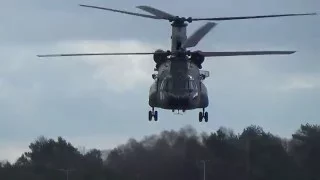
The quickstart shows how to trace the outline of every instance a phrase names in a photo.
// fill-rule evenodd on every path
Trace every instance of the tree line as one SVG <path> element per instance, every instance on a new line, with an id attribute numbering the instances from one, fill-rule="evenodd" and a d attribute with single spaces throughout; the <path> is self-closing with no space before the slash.
<path id="1" fill-rule="evenodd" d="M 261 127 L 252 125 L 244 129 L 242 133 L 236 134 L 230 129 L 222 127 L 215 132 L 205 133 L 199 133 L 191 126 L 184 127 L 177 131 L 167 130 L 157 134 L 146 136 L 141 140 L 129 139 L 127 143 L 110 150 L 105 158 L 102 155 L 104 151 L 96 149 L 85 151 L 75 147 L 60 136 L 55 140 L 41 136 L 29 145 L 29 151 L 22 154 L 14 163 L 4 162 L 0 163 L 0 180 L 62 180 L 66 179 L 73 180 L 202 180 L 205 176 L 205 180 L 288 180 L 320 180 L 320 125 L 304 124 L 289 139 L 285 139 L 264 131 Z"/>

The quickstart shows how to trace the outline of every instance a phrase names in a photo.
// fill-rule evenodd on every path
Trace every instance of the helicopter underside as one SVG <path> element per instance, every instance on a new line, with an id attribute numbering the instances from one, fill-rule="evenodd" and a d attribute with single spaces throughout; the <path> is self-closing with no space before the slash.
<path id="1" fill-rule="evenodd" d="M 191 100 L 190 100 L 187 98 L 168 98 L 160 99 L 155 97 L 155 99 L 152 98 L 154 97 L 150 97 L 149 101 L 150 103 L 148 104 L 152 107 L 164 109 L 169 110 L 182 110 L 180 111 L 193 110 L 199 108 L 205 108 L 207 107 L 206 103 L 207 105 L 206 99 L 202 100 L 200 99 L 202 98 L 198 98 Z"/>
<path id="2" fill-rule="evenodd" d="M 156 122 L 158 119 L 158 112 L 153 109 L 158 108 L 159 108 L 167 110 L 172 110 L 172 112 L 176 111 L 180 111 L 184 112 L 188 110 L 201 109 L 203 110 L 199 113 L 199 122 L 203 122 L 202 121 L 203 118 L 205 122 L 208 122 L 208 112 L 205 112 L 205 108 L 207 108 L 209 104 L 209 100 L 207 95 L 206 93 L 202 93 L 198 96 L 194 97 L 189 97 L 191 96 L 173 98 L 169 96 L 166 96 L 166 94 L 161 92 L 159 93 L 150 94 L 149 99 L 149 105 L 152 109 L 149 113 L 149 121 L 152 121 L 152 116 Z"/>

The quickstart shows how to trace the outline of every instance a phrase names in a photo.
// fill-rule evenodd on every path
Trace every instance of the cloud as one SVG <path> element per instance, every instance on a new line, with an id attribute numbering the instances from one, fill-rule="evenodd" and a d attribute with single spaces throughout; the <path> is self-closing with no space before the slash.
<path id="1" fill-rule="evenodd" d="M 2 76 L 0 80 L 0 85 L 2 88 L 2 96 L 10 96 L 10 93 L 14 93 L 13 89 L 27 93 L 29 91 L 35 94 L 43 92 L 46 88 L 56 86 L 51 82 L 60 83 L 68 81 L 67 86 L 54 87 L 57 91 L 61 87 L 64 91 L 69 88 L 82 88 L 86 89 L 95 88 L 95 86 L 89 86 L 82 84 L 82 80 L 91 79 L 92 81 L 101 83 L 106 85 L 107 89 L 124 92 L 136 86 L 140 83 L 148 83 L 152 82 L 151 76 L 154 66 L 152 55 L 142 56 L 107 56 L 93 57 L 95 56 L 78 57 L 37 58 L 36 55 L 43 53 L 74 53 L 109 52 L 152 52 L 162 45 L 142 43 L 138 41 L 129 40 L 127 41 L 83 41 L 61 42 L 53 44 L 47 44 L 43 46 L 15 47 L 6 47 L 6 52 L 1 55 L 2 59 L 10 59 L 10 61 L 1 61 L 2 66 L 1 71 Z M 19 54 L 12 53 L 17 50 Z M 22 90 L 21 85 L 26 85 Z M 26 81 L 21 81 L 23 79 Z"/>
<path id="2" fill-rule="evenodd" d="M 147 92 L 148 86 L 152 79 L 151 75 L 154 65 L 152 56 L 138 57 L 139 56 L 107 57 L 92 57 L 48 58 L 40 59 L 35 55 L 45 53 L 70 53 L 93 52 L 150 52 L 162 46 L 155 44 L 148 44 L 132 40 L 126 41 L 83 41 L 50 43 L 39 46 L 8 46 L 1 48 L 4 50 L 0 57 L 1 58 L 0 65 L 0 106 L 1 110 L 0 117 L 0 134 L 3 139 L 14 139 L 21 136 L 33 137 L 40 134 L 53 135 L 68 133 L 80 133 L 77 131 L 70 132 L 70 127 L 77 123 L 79 127 L 78 131 L 86 130 L 86 123 L 90 122 L 90 119 L 95 119 L 95 123 L 92 128 L 99 127 L 103 130 L 106 117 L 111 118 L 112 114 L 108 111 L 115 112 L 114 115 L 125 109 L 130 108 L 122 105 L 126 99 L 132 98 L 135 94 L 126 95 L 125 92 L 132 91 L 139 91 L 141 86 L 145 87 L 142 92 Z M 62 122 L 65 127 L 60 127 Z"/>
<path id="3" fill-rule="evenodd" d="M 146 83 L 150 84 L 153 81 L 151 77 L 155 63 L 154 63 L 152 55 L 130 55 L 126 56 L 102 56 L 98 57 L 90 56 L 84 57 L 78 58 L 80 57 L 71 58 L 74 59 L 79 58 L 79 60 L 83 60 L 87 63 L 92 66 L 96 69 L 93 75 L 93 79 L 102 80 L 105 82 L 108 89 L 119 92 L 125 92 L 132 89 L 138 85 L 142 83 Z M 103 52 L 109 53 L 116 52 L 114 53 L 124 52 L 122 53 L 131 52 L 153 52 L 157 49 L 161 48 L 164 49 L 165 47 L 159 44 L 153 44 L 143 43 L 139 41 L 131 40 L 125 41 L 82 41 L 62 42 L 57 45 L 57 49 L 68 49 L 68 52 L 92 53 Z"/>
<path id="4" fill-rule="evenodd" d="M 9 142 L 2 141 L 0 151 L 0 162 L 3 161 L 8 161 L 11 163 L 15 162 L 22 154 L 22 153 L 27 151 L 28 149 L 28 145 L 27 143 L 19 142 L 11 143 L 13 142 L 7 143 Z"/>
<path id="5" fill-rule="evenodd" d="M 287 82 L 284 83 L 282 87 L 280 87 L 280 90 L 286 91 L 299 90 L 308 90 L 319 89 L 320 87 L 320 74 L 318 73 L 319 74 L 304 75 L 289 77 L 288 76 Z"/>

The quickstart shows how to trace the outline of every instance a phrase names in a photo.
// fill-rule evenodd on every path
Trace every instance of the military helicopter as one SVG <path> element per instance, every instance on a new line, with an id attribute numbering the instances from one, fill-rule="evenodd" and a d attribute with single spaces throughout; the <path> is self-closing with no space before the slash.
<path id="1" fill-rule="evenodd" d="M 158 120 L 158 113 L 154 108 L 158 108 L 175 111 L 176 110 L 185 112 L 186 110 L 203 109 L 199 113 L 199 123 L 203 120 L 208 123 L 208 113 L 204 110 L 209 106 L 209 102 L 207 89 L 203 82 L 209 75 L 209 71 L 201 70 L 205 57 L 230 56 L 251 55 L 287 55 L 295 53 L 295 51 L 232 51 L 218 52 L 190 51 L 186 48 L 195 47 L 199 42 L 217 23 L 213 22 L 208 22 L 195 31 L 191 36 L 187 37 L 187 33 L 186 28 L 188 24 L 194 21 L 201 21 L 205 20 L 212 21 L 238 20 L 243 19 L 251 19 L 277 17 L 292 16 L 317 15 L 315 13 L 293 14 L 286 14 L 234 17 L 202 18 L 182 17 L 176 16 L 150 6 L 138 6 L 136 7 L 150 14 L 144 14 L 90 5 L 79 5 L 83 7 L 92 8 L 110 11 L 159 20 L 168 20 L 171 24 L 172 28 L 171 41 L 171 50 L 166 50 L 158 49 L 153 52 L 138 52 L 116 53 L 95 53 L 73 54 L 58 54 L 38 55 L 38 57 L 76 56 L 117 55 L 153 55 L 153 59 L 156 64 L 154 70 L 157 73 L 151 74 L 154 81 L 149 90 L 149 106 L 153 109 L 148 112 L 148 120 Z"/>

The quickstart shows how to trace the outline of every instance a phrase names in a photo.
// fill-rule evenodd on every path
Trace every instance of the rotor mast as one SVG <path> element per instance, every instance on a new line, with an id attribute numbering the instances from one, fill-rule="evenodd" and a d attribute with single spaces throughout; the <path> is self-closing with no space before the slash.
<path id="1" fill-rule="evenodd" d="M 172 28 L 171 41 L 171 52 L 177 51 L 181 49 L 182 45 L 183 44 L 184 44 L 187 39 L 187 24 L 179 19 L 178 19 L 171 24 Z"/>

